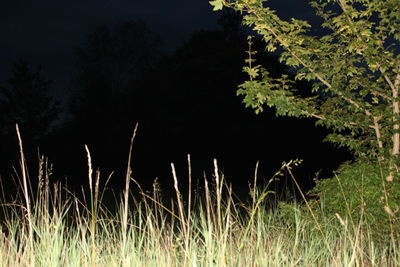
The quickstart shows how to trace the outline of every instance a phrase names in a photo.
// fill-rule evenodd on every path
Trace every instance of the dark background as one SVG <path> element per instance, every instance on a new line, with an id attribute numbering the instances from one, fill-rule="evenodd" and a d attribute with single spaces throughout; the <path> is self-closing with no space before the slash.
<path id="1" fill-rule="evenodd" d="M 212 162 L 215 157 L 226 179 L 233 184 L 235 191 L 245 193 L 249 182 L 253 180 L 255 165 L 259 162 L 259 182 L 264 183 L 278 170 L 282 162 L 297 158 L 305 160 L 294 172 L 305 191 L 311 187 L 317 171 L 321 177 L 329 176 L 342 162 L 351 158 L 348 153 L 322 141 L 327 131 L 314 127 L 314 121 L 289 118 L 276 118 L 273 110 L 267 109 L 263 114 L 255 115 L 253 111 L 245 108 L 241 98 L 236 96 L 237 86 L 247 78 L 242 69 L 246 55 L 248 30 L 240 27 L 240 16 L 230 12 L 213 12 L 208 2 L 203 0 L 147 1 L 122 0 L 73 1 L 10 1 L 0 4 L 0 120 L 1 125 L 0 154 L 0 173 L 4 184 L 9 186 L 14 175 L 13 166 L 18 170 L 18 146 L 14 125 L 19 122 L 28 164 L 33 181 L 37 175 L 38 155 L 45 155 L 53 165 L 52 180 L 68 181 L 69 186 L 77 188 L 87 182 L 87 162 L 84 144 L 87 144 L 92 154 L 93 165 L 101 171 L 104 180 L 113 172 L 109 186 L 117 190 L 123 187 L 130 140 L 135 123 L 140 123 L 133 149 L 133 177 L 146 188 L 150 187 L 156 177 L 166 192 L 172 187 L 171 163 L 175 163 L 180 183 L 185 186 L 187 179 L 187 154 L 191 154 L 193 177 L 201 180 L 205 174 L 209 179 L 213 172 Z M 295 17 L 310 20 L 314 25 L 319 23 L 306 1 L 292 0 L 269 2 L 285 18 Z M 257 62 L 264 65 L 275 76 L 291 72 L 277 61 L 276 56 L 263 52 L 262 43 L 256 41 L 255 49 L 259 51 Z M 297 83 L 298 88 L 307 91 L 309 84 Z M 286 182 L 287 176 L 278 185 L 282 188 Z"/>

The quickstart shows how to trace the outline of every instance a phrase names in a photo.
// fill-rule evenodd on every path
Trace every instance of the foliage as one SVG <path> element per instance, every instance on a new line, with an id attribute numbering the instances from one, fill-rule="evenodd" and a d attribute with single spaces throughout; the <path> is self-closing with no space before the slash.
<path id="1" fill-rule="evenodd" d="M 262 0 L 217 0 L 210 3 L 217 11 L 225 6 L 241 12 L 244 17 L 244 23 L 254 29 L 265 41 L 267 50 L 279 52 L 281 61 L 291 67 L 296 72 L 295 79 L 313 81 L 312 96 L 303 97 L 294 87 L 293 82 L 288 75 L 273 79 L 261 65 L 256 65 L 252 56 L 254 51 L 250 50 L 247 65 L 243 70 L 249 74 L 249 80 L 240 85 L 238 95 L 244 95 L 244 102 L 258 112 L 262 111 L 264 106 L 275 107 L 277 115 L 301 117 L 312 117 L 317 119 L 317 124 L 322 125 L 332 130 L 331 134 L 327 136 L 327 140 L 349 148 L 358 156 L 376 157 L 380 155 L 398 155 L 400 151 L 399 117 L 400 57 L 399 53 L 400 29 L 400 0 L 383 1 L 379 0 L 327 0 L 311 1 L 311 5 L 316 9 L 318 15 L 323 19 L 321 35 L 314 36 L 310 34 L 311 25 L 306 21 L 295 19 L 284 21 Z"/>
<path id="2" fill-rule="evenodd" d="M 248 58 L 244 70 L 249 76 L 249 80 L 239 86 L 238 95 L 243 95 L 246 106 L 255 109 L 256 113 L 262 112 L 265 107 L 275 108 L 277 116 L 309 117 L 317 119 L 317 125 L 321 125 L 331 130 L 326 140 L 348 148 L 357 156 L 358 162 L 342 166 L 335 177 L 318 182 L 313 191 L 319 194 L 324 211 L 328 215 L 336 215 L 345 224 L 342 218 L 348 217 L 354 226 L 366 221 L 375 233 L 383 239 L 388 233 L 398 235 L 399 231 L 400 185 L 398 171 L 400 148 L 400 106 L 399 101 L 400 77 L 400 0 L 321 0 L 309 1 L 322 21 L 320 34 L 312 36 L 311 31 L 312 26 L 306 21 L 293 18 L 289 21 L 282 20 L 267 4 L 267 0 L 216 0 L 209 3 L 217 10 L 227 7 L 243 13 L 244 23 L 250 27 L 262 37 L 268 51 L 280 53 L 280 61 L 291 67 L 295 74 L 293 79 L 289 75 L 283 74 L 279 77 L 272 77 L 264 67 L 256 64 L 254 59 L 256 52 L 252 50 L 252 39 L 249 38 Z M 293 80 L 303 80 L 314 82 L 310 92 L 299 92 Z"/>
<path id="3" fill-rule="evenodd" d="M 349 164 L 345 164 L 339 169 L 334 177 L 318 181 L 312 192 L 321 196 L 320 200 L 324 216 L 331 217 L 339 216 L 343 222 L 347 220 L 349 228 L 356 229 L 359 225 L 370 228 L 365 230 L 371 230 L 374 236 L 375 240 L 387 242 L 391 234 L 397 237 L 400 235 L 400 183 L 398 179 L 394 179 L 388 167 L 382 166 L 375 162 L 364 162 Z"/>

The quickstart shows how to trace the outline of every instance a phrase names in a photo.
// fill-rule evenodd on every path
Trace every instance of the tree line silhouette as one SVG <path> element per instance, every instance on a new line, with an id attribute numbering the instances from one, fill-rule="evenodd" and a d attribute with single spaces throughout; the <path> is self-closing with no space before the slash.
<path id="1" fill-rule="evenodd" d="M 133 20 L 113 26 L 100 26 L 87 36 L 86 40 L 75 52 L 78 64 L 68 95 L 72 101 L 66 106 L 62 106 L 50 96 L 52 85 L 41 68 L 34 69 L 25 61 L 17 62 L 7 85 L 2 85 L 0 96 L 0 171 L 3 178 L 12 174 L 12 166 L 18 166 L 18 147 L 14 124 L 19 124 L 22 133 L 28 164 L 34 174 L 37 170 L 38 155 L 46 155 L 54 165 L 54 179 L 68 179 L 68 184 L 79 185 L 86 182 L 86 157 L 84 143 L 91 149 L 94 164 L 106 176 L 113 172 L 111 187 L 122 187 L 127 161 L 130 137 L 135 124 L 139 123 L 138 135 L 134 145 L 133 165 L 134 177 L 145 186 L 150 186 L 156 176 L 166 188 L 171 183 L 170 162 L 176 163 L 179 176 L 185 181 L 187 173 L 186 155 L 191 153 L 194 178 L 203 178 L 203 172 L 212 173 L 212 158 L 217 158 L 226 178 L 238 186 L 245 186 L 252 179 L 256 162 L 260 161 L 259 175 L 267 181 L 279 167 L 282 161 L 298 158 L 305 159 L 304 165 L 298 169 L 297 174 L 303 185 L 309 187 L 315 172 L 322 170 L 324 175 L 335 169 L 343 161 L 350 158 L 347 153 L 322 142 L 326 130 L 315 128 L 313 121 L 287 118 L 276 118 L 272 110 L 256 115 L 242 104 L 242 99 L 236 95 L 237 85 L 247 79 L 242 69 L 246 54 L 248 33 L 241 28 L 239 16 L 233 13 L 223 13 L 219 21 L 219 29 L 195 32 L 171 54 L 164 53 L 161 40 L 141 20 Z M 290 70 L 279 62 L 276 56 L 264 52 L 261 43 L 255 40 L 255 49 L 259 51 L 257 60 L 267 67 L 272 76 L 284 72 L 290 74 Z M 62 108 L 67 115 L 62 120 L 59 116 Z M 306 83 L 298 83 L 298 87 L 308 87 Z"/>

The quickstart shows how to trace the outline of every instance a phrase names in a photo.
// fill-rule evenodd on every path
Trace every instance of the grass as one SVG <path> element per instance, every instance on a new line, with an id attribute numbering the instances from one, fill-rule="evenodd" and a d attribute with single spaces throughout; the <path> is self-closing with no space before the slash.
<path id="1" fill-rule="evenodd" d="M 288 205 L 293 221 L 286 221 L 278 209 L 271 209 L 268 200 L 272 193 L 266 189 L 249 188 L 252 198 L 248 203 L 236 200 L 231 188 L 226 182 L 214 161 L 215 170 L 211 180 L 204 179 L 204 189 L 192 194 L 190 167 L 188 181 L 189 179 L 188 197 L 183 199 L 173 165 L 171 167 L 176 196 L 168 205 L 163 203 L 160 192 L 157 185 L 151 194 L 140 189 L 141 197 L 137 199 L 129 195 L 132 180 L 130 167 L 128 166 L 124 193 L 116 202 L 117 212 L 110 212 L 102 202 L 102 192 L 99 187 L 101 176 L 99 172 L 93 172 L 90 153 L 87 148 L 88 161 L 89 195 L 87 199 L 81 200 L 60 185 L 50 186 L 45 160 L 39 172 L 39 187 L 36 196 L 30 193 L 26 168 L 21 143 L 21 195 L 11 203 L 1 203 L 5 217 L 0 234 L 0 266 L 194 266 L 373 266 L 399 266 L 400 252 L 395 242 L 385 247 L 375 245 L 370 237 L 371 233 L 349 229 L 343 219 L 332 220 L 327 218 L 322 221 L 312 216 L 305 216 L 304 211 L 296 204 Z"/>

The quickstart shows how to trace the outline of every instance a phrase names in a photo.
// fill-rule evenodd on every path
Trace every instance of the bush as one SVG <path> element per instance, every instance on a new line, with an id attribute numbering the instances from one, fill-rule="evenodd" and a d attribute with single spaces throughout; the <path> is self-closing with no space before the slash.
<path id="1" fill-rule="evenodd" d="M 334 177 L 316 181 L 316 185 L 311 192 L 319 196 L 320 205 L 313 205 L 322 207 L 315 211 L 331 218 L 336 216 L 342 224 L 349 224 L 349 229 L 357 230 L 359 225 L 364 230 L 371 230 L 372 236 L 374 240 L 380 242 L 389 240 L 390 237 L 399 237 L 400 225 L 400 214 L 399 210 L 400 206 L 400 177 L 398 173 L 390 172 L 389 167 L 378 162 L 364 161 L 359 161 L 354 163 L 346 163 L 340 167 Z"/>

